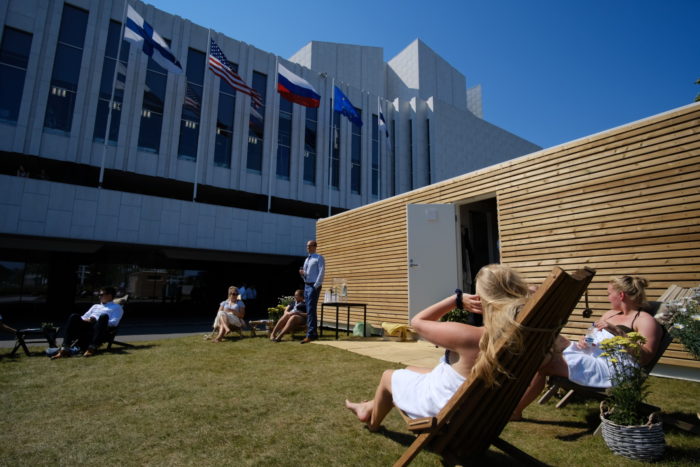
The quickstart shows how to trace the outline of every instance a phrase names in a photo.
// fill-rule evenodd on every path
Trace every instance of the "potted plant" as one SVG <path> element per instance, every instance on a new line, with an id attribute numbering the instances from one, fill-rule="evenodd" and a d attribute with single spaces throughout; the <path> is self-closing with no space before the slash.
<path id="1" fill-rule="evenodd" d="M 270 328 L 274 327 L 274 326 L 283 314 L 288 305 L 294 301 L 294 296 L 282 296 L 278 298 L 278 303 L 276 306 L 268 308 L 268 319 L 272 321 Z"/>
<path id="2" fill-rule="evenodd" d="M 463 309 L 454 308 L 440 318 L 441 322 L 449 321 L 450 322 L 458 322 L 462 323 L 469 324 L 469 319 L 470 311 Z"/>
<path id="3" fill-rule="evenodd" d="M 635 331 L 624 336 L 617 336 L 601 341 L 600 346 L 604 353 L 600 355 L 607 357 L 609 365 L 611 365 L 613 386 L 608 390 L 609 398 L 601 403 L 601 421 L 603 438 L 610 449 L 616 454 L 636 460 L 653 461 L 660 459 L 663 455 L 665 444 L 663 425 L 657 412 L 645 414 L 643 409 L 645 405 L 644 400 L 648 392 L 647 374 L 638 364 L 641 348 L 647 339 Z"/>

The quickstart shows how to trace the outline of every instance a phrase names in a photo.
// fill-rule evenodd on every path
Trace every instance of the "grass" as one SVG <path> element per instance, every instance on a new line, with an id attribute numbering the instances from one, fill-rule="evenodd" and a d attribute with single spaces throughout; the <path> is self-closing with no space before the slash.
<path id="1" fill-rule="evenodd" d="M 212 344 L 197 336 L 148 342 L 120 352 L 104 353 L 89 359 L 78 357 L 56 361 L 41 357 L 7 358 L 8 350 L 0 355 L 0 426 L 0 465 L 337 465 L 390 466 L 413 440 L 400 416 L 394 410 L 385 421 L 386 433 L 369 434 L 343 406 L 343 398 L 370 399 L 383 369 L 400 366 L 325 346 L 290 343 L 272 344 L 264 338 L 247 338 Z M 611 453 L 600 438 L 590 435 L 597 424 L 597 407 L 594 402 L 578 401 L 558 411 L 552 405 L 533 405 L 524 413 L 528 421 L 507 425 L 502 437 L 550 465 L 638 465 Z M 667 410 L 694 416 L 700 397 L 700 384 L 651 377 L 651 402 Z M 695 465 L 700 455 L 700 437 L 667 428 L 667 453 L 661 465 Z M 484 462 L 492 465 L 510 465 L 512 460 L 493 447 Z M 423 451 L 412 465 L 440 465 L 439 456 Z"/>

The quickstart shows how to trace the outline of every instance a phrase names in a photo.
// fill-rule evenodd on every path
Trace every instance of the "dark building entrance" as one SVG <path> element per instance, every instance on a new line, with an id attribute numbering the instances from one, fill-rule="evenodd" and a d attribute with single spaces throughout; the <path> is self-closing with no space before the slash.
<path id="1" fill-rule="evenodd" d="M 101 286 L 111 285 L 118 289 L 118 295 L 129 294 L 129 304 L 124 320 L 161 320 L 165 322 L 213 318 L 220 302 L 225 299 L 229 285 L 254 287 L 258 297 L 247 301 L 247 319 L 261 319 L 267 316 L 267 307 L 275 305 L 279 296 L 292 294 L 301 284 L 297 270 L 303 262 L 303 257 L 186 249 L 156 246 L 132 245 L 49 238 L 0 236 L 0 313 L 6 321 L 14 326 L 37 326 L 44 321 L 60 325 L 71 312 L 85 312 L 97 299 L 95 294 Z"/>

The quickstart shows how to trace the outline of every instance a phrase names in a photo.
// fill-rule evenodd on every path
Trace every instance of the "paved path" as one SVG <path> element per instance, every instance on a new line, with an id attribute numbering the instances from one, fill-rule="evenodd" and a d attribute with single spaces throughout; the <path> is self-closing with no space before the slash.
<path id="1" fill-rule="evenodd" d="M 313 342 L 318 345 L 326 345 L 350 351 L 359 354 L 386 361 L 400 363 L 407 366 L 411 365 L 431 368 L 435 367 L 439 359 L 444 353 L 444 349 L 438 347 L 425 341 L 411 341 L 403 342 L 370 339 L 366 340 L 345 340 L 331 341 L 321 340 Z"/>

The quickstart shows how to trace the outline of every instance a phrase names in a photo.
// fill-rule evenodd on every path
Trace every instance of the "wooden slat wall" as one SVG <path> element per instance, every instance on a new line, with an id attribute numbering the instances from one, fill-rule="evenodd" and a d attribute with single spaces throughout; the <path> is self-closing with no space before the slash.
<path id="1" fill-rule="evenodd" d="M 672 284 L 689 288 L 700 283 L 700 104 L 695 104 L 599 134 L 532 154 L 321 220 L 316 224 L 319 250 L 327 259 L 326 285 L 334 278 L 348 278 L 350 301 L 368 302 L 368 320 L 375 325 L 385 322 L 406 323 L 408 303 L 406 205 L 416 203 L 463 203 L 477 197 L 494 193 L 497 197 L 502 263 L 515 267 L 534 283 L 540 282 L 555 264 L 569 271 L 588 265 L 598 271 L 589 290 L 590 305 L 594 310 L 594 318 L 585 319 L 581 317 L 582 303 L 574 312 L 563 333 L 570 337 L 578 337 L 591 321 L 608 309 L 606 286 L 612 275 L 639 274 L 649 279 L 648 299 L 656 299 Z M 686 353 L 679 344 L 672 344 L 661 363 L 700 368 L 700 364 Z M 352 315 L 352 322 L 361 321 L 361 315 Z"/>

